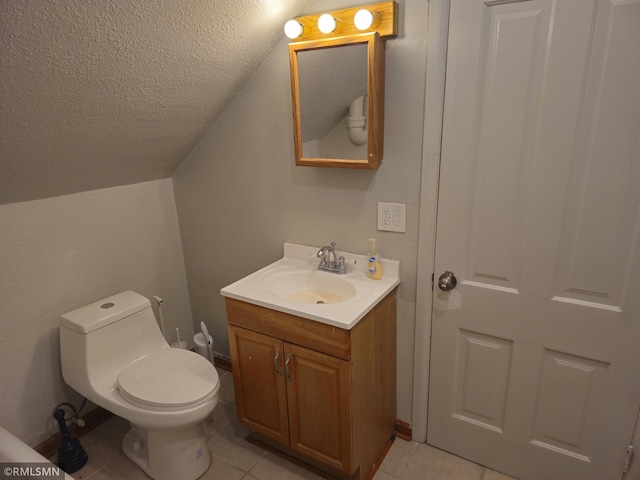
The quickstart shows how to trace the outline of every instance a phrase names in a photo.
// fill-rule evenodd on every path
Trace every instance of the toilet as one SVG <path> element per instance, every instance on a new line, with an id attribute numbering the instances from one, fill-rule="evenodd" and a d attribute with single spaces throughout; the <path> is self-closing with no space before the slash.
<path id="1" fill-rule="evenodd" d="M 148 299 L 132 291 L 126 291 L 62 315 L 60 322 L 60 342 L 62 371 L 65 382 L 92 402 L 129 421 L 132 429 L 124 436 L 122 446 L 126 456 L 156 480 L 194 480 L 206 471 L 211 461 L 202 423 L 212 412 L 217 404 L 220 382 L 215 367 L 202 356 L 190 351 L 170 347 L 160 331 Z"/>

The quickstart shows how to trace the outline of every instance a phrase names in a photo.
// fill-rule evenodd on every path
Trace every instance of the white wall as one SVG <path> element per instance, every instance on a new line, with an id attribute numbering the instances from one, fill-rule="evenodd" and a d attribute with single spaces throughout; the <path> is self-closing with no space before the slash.
<path id="1" fill-rule="evenodd" d="M 398 418 L 411 422 L 417 253 L 423 131 L 427 2 L 423 0 L 399 0 L 399 37 L 387 41 L 384 161 L 378 171 L 295 167 L 294 162 L 288 52 L 285 38 L 280 42 L 246 86 L 212 127 L 199 146 L 181 166 L 173 178 L 194 319 L 197 325 L 203 319 L 214 336 L 215 351 L 229 355 L 224 302 L 219 293 L 220 288 L 281 257 L 283 241 L 319 246 L 335 241 L 339 249 L 365 253 L 367 246 L 365 239 L 377 236 L 381 256 L 402 261 L 398 315 Z M 376 232 L 377 201 L 401 202 L 407 204 L 407 233 Z M 315 2 L 313 11 L 337 9 L 362 3 L 355 0 Z"/>
<path id="2" fill-rule="evenodd" d="M 57 431 L 50 414 L 59 402 L 70 401 L 78 406 L 81 398 L 62 380 L 60 368 L 58 322 L 61 314 L 126 289 L 131 289 L 149 297 L 156 294 L 164 298 L 163 314 L 167 330 L 179 327 L 185 338 L 193 338 L 192 322 L 171 180 L 161 180 L 144 183 L 0 206 L 0 306 L 2 313 L 0 326 L 0 424 L 33 447 Z"/>

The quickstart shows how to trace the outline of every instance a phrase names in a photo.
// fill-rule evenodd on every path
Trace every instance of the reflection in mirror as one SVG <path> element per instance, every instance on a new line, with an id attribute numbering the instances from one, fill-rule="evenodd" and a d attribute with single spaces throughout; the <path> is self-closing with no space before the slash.
<path id="1" fill-rule="evenodd" d="M 379 34 L 363 34 L 323 40 L 293 43 L 289 45 L 290 56 L 296 165 L 311 166 L 376 169 L 381 161 L 383 149 L 384 97 L 384 46 Z"/>
<path id="2" fill-rule="evenodd" d="M 367 160 L 367 44 L 353 44 L 330 48 L 303 51 L 298 54 L 300 117 L 302 136 L 302 156 L 308 158 L 325 158 Z"/>

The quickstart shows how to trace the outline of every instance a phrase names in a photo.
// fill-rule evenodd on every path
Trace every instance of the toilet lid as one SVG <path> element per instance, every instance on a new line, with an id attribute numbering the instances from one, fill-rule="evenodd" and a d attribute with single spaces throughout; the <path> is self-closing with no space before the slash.
<path id="1" fill-rule="evenodd" d="M 120 372 L 117 378 L 117 386 L 122 396 L 132 403 L 155 407 L 181 407 L 193 405 L 216 393 L 219 388 L 219 378 L 216 370 L 210 362 L 203 357 L 191 351 L 170 348 L 166 348 L 152 353 L 135 362 Z"/>

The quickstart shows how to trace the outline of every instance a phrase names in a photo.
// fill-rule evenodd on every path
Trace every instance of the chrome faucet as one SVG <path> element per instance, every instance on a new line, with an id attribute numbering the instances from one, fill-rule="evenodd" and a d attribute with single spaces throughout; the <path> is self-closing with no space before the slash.
<path id="1" fill-rule="evenodd" d="M 318 268 L 320 270 L 340 274 L 346 274 L 347 271 L 345 263 L 345 259 L 342 255 L 337 259 L 335 249 L 335 242 L 331 242 L 330 246 L 324 246 L 318 251 L 317 256 L 320 260 Z"/>

